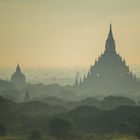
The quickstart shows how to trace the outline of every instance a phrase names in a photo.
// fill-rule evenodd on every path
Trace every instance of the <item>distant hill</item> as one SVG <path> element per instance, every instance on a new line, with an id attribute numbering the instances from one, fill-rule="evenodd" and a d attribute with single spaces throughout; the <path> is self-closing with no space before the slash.
<path id="1" fill-rule="evenodd" d="M 121 106 L 127 106 L 125 105 L 131 106 L 135 106 L 136 104 L 137 103 L 133 100 L 129 98 L 120 96 L 108 96 L 104 98 L 101 102 L 100 108 L 104 110 L 111 110 Z"/>
<path id="2" fill-rule="evenodd" d="M 136 106 L 122 106 L 116 109 L 109 111 L 102 111 L 97 108 L 89 106 L 82 106 L 70 111 L 64 115 L 62 115 L 66 117 L 73 120 L 79 130 L 85 132 L 96 132 L 101 133 L 106 132 L 110 132 L 112 131 L 117 132 L 121 129 L 127 129 L 128 132 L 131 132 L 135 130 L 140 122 L 140 107 Z"/>
<path id="3" fill-rule="evenodd" d="M 97 108 L 92 106 L 84 105 L 85 106 L 81 106 L 68 112 L 67 115 L 72 117 L 75 116 L 77 118 L 86 118 L 88 116 L 93 118 L 94 117 L 95 117 L 103 112 L 102 110 L 101 112 L 101 110 Z"/>
<path id="4" fill-rule="evenodd" d="M 15 106 L 16 108 L 16 103 L 15 103 L 12 101 L 8 99 L 3 98 L 5 97 L 0 96 L 0 112 L 3 113 L 6 111 L 9 111 L 14 110 Z"/>
<path id="5" fill-rule="evenodd" d="M 65 105 L 66 103 L 66 101 L 61 98 L 60 98 L 56 96 L 36 96 L 31 99 L 37 101 L 37 100 L 41 101 L 45 103 L 47 103 L 51 105 Z"/>
<path id="6" fill-rule="evenodd" d="M 62 113 L 67 111 L 65 108 L 65 107 L 58 105 L 60 106 L 56 105 L 50 105 L 46 103 L 44 103 L 40 101 L 30 101 L 32 102 L 27 102 L 19 103 L 18 106 L 18 111 L 19 111 L 23 113 L 31 114 L 32 115 L 39 114 L 54 115 L 52 114 Z"/>
<path id="7" fill-rule="evenodd" d="M 71 101 L 66 104 L 66 107 L 69 109 L 73 109 L 78 107 L 87 105 L 90 106 L 96 107 L 101 109 L 102 110 L 112 110 L 118 108 L 118 107 L 127 105 L 131 106 L 135 106 L 136 104 L 136 102 L 132 99 L 126 97 L 118 96 L 108 96 L 103 99 L 101 100 L 96 99 L 92 97 L 89 97 L 79 101 Z"/>

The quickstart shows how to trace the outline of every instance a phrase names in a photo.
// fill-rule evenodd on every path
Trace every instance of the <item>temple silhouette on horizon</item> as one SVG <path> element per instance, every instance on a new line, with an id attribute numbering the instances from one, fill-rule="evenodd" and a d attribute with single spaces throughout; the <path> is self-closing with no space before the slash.
<path id="1" fill-rule="evenodd" d="M 103 54 L 101 54 L 95 62 L 90 68 L 87 75 L 86 74 L 81 82 L 81 80 L 77 81 L 78 77 L 76 75 L 76 79 L 74 87 L 81 89 L 88 88 L 91 92 L 94 91 L 98 91 L 96 92 L 103 91 L 114 91 L 118 90 L 120 93 L 124 91 L 128 92 L 128 89 L 133 90 L 138 89 L 140 84 L 136 76 L 130 70 L 128 65 L 126 64 L 125 59 L 124 59 L 116 52 L 116 48 L 115 41 L 113 35 L 112 29 L 112 25 L 110 24 L 109 34 L 108 35 L 105 45 L 105 49 Z"/>
<path id="2" fill-rule="evenodd" d="M 11 82 L 14 84 L 17 89 L 20 89 L 25 88 L 26 82 L 26 78 L 24 74 L 22 72 L 19 64 L 17 64 L 16 71 L 15 70 L 14 74 L 12 74 L 11 78 Z"/>
<path id="3" fill-rule="evenodd" d="M 115 40 L 114 39 L 112 30 L 112 26 L 110 23 L 110 27 L 108 36 L 105 44 L 105 48 L 104 52 L 100 55 L 93 65 L 91 65 L 91 66 L 86 76 L 85 74 L 82 80 L 78 71 L 76 75 L 76 77 L 75 84 L 71 86 L 72 85 L 60 86 L 59 84 L 59 90 L 61 86 L 61 90 L 71 91 L 80 97 L 90 96 L 101 97 L 109 95 L 121 95 L 126 96 L 124 95 L 129 95 L 133 96 L 138 95 L 137 92 L 139 93 L 140 91 L 140 82 L 136 75 L 132 73 L 132 72 L 129 68 L 129 67 L 126 63 L 125 59 L 122 58 L 116 50 Z M 46 85 L 42 85 L 37 91 L 33 89 L 37 89 L 38 85 L 30 84 L 26 83 L 26 78 L 24 74 L 22 72 L 18 63 L 16 70 L 16 71 L 11 77 L 11 83 L 13 83 L 17 89 L 30 89 L 30 93 L 38 92 L 39 93 L 43 91 L 46 93 Z M 47 86 L 51 89 L 52 92 L 56 93 L 56 89 L 58 88 L 58 85 L 54 85 L 51 87 Z"/>

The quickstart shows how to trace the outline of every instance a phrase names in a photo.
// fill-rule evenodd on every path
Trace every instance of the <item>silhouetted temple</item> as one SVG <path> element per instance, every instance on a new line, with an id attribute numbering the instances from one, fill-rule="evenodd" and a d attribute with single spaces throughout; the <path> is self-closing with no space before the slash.
<path id="1" fill-rule="evenodd" d="M 88 76 L 84 76 L 83 81 L 78 84 L 78 87 L 82 88 L 87 88 L 92 91 L 113 91 L 115 90 L 119 92 L 127 91 L 129 88 L 130 90 L 139 88 L 139 83 L 135 75 L 129 70 L 129 66 L 127 66 L 125 61 L 116 51 L 115 41 L 113 35 L 112 31 L 112 27 L 110 24 L 110 28 L 107 40 L 106 39 L 105 49 L 104 53 L 96 60 L 94 65 L 92 65 L 87 75 Z M 76 79 L 77 81 L 77 78 Z"/>
<path id="2" fill-rule="evenodd" d="M 16 88 L 19 88 L 20 89 L 25 87 L 26 81 L 26 77 L 25 76 L 21 71 L 19 64 L 18 63 L 16 70 L 16 71 L 11 77 L 11 82 L 15 84 Z"/>
<path id="3" fill-rule="evenodd" d="M 28 90 L 27 90 L 24 97 L 24 102 L 28 102 L 31 101 L 31 98 L 29 93 Z"/>

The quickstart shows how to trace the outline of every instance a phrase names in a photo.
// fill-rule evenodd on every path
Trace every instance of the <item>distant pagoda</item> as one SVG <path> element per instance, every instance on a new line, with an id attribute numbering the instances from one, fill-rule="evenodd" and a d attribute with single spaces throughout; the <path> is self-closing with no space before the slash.
<path id="1" fill-rule="evenodd" d="M 130 71 L 129 66 L 127 66 L 125 61 L 116 51 L 115 41 L 113 36 L 112 29 L 112 25 L 110 25 L 110 28 L 107 40 L 106 39 L 105 49 L 104 53 L 96 60 L 94 65 L 92 65 L 87 75 L 88 76 L 84 76 L 83 81 L 78 83 L 77 85 L 79 85 L 76 87 L 83 88 L 81 89 L 86 88 L 92 92 L 93 91 L 102 91 L 100 92 L 107 91 L 120 91 L 118 92 L 126 91 L 127 93 L 128 89 L 132 90 L 132 89 L 134 90 L 139 88 L 139 84 L 138 80 L 134 74 Z M 77 78 L 76 79 L 77 81 Z"/>
<path id="2" fill-rule="evenodd" d="M 24 97 L 24 102 L 28 102 L 31 101 L 31 98 L 29 93 L 28 90 L 27 90 Z"/>
<path id="3" fill-rule="evenodd" d="M 16 71 L 14 73 L 11 77 L 11 82 L 15 85 L 17 89 L 20 89 L 25 88 L 26 82 L 26 77 L 25 76 L 22 72 L 20 67 L 18 63 L 16 69 Z"/>

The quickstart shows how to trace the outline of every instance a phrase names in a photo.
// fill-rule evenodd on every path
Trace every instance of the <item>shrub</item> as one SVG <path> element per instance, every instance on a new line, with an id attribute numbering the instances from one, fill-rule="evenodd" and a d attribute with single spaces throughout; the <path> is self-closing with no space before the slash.
<path id="1" fill-rule="evenodd" d="M 68 119 L 64 118 L 62 118 L 56 117 L 58 118 L 54 118 L 50 121 L 49 125 L 49 129 L 50 135 L 51 135 L 57 138 L 65 138 L 71 134 L 74 128 L 74 125 L 72 121 Z"/>
<path id="2" fill-rule="evenodd" d="M 5 127 L 1 122 L 0 125 L 0 136 L 5 136 L 6 135 L 6 131 Z"/>
<path id="3" fill-rule="evenodd" d="M 32 129 L 30 133 L 29 140 L 40 140 L 42 137 L 42 132 L 41 134 L 40 130 L 36 129 Z"/>

